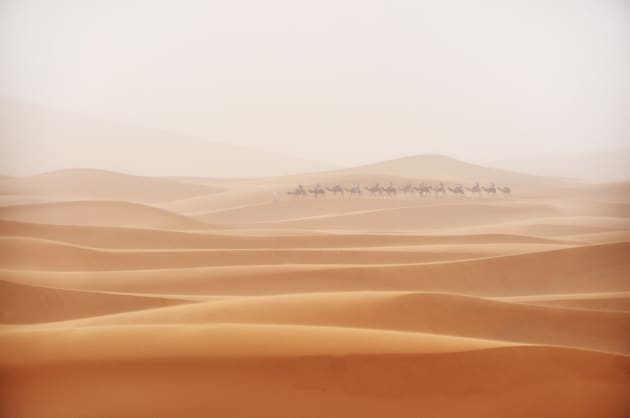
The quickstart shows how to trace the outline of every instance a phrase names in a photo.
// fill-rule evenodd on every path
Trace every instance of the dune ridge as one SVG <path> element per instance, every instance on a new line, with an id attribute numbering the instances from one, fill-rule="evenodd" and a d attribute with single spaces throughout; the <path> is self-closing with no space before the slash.
<path id="1" fill-rule="evenodd" d="M 124 201 L 140 203 L 153 203 L 176 200 L 220 192 L 223 189 L 202 185 L 183 182 L 170 179 L 131 175 L 112 171 L 89 169 L 67 169 L 25 177 L 15 177 L 0 179 L 0 189 L 6 194 L 24 198 L 31 198 L 61 200 L 97 200 Z"/>
<path id="2" fill-rule="evenodd" d="M 519 343 L 560 345 L 630 354 L 630 337 L 625 334 L 630 325 L 630 313 L 597 311 L 518 304 L 484 298 L 457 295 L 413 292 L 337 292 L 331 293 L 235 298 L 97 317 L 72 322 L 81 326 L 104 325 L 242 323 L 257 324 L 318 325 L 420 332 Z"/>
<path id="3" fill-rule="evenodd" d="M 336 265 L 234 266 L 126 271 L 89 271 L 56 273 L 48 271 L 0 271 L 0 278 L 34 284 L 63 283 L 64 287 L 88 290 L 152 293 L 194 293 L 208 295 L 253 295 L 342 291 L 384 290 L 448 292 L 481 296 L 517 296 L 522 295 L 622 291 L 630 291 L 630 284 L 626 278 L 630 269 L 630 261 L 627 256 L 630 243 L 611 243 L 540 252 L 449 262 L 405 265 L 341 266 Z"/>
<path id="4" fill-rule="evenodd" d="M 120 201 L 69 201 L 47 203 L 16 205 L 0 207 L 0 219 L 48 224 L 65 224 L 107 226 L 120 226 L 154 228 L 182 230 L 209 228 L 211 226 L 200 221 L 191 219 L 185 216 L 142 204 Z"/>
<path id="5" fill-rule="evenodd" d="M 105 315 L 112 313 L 146 309 L 161 306 L 166 306 L 189 302 L 185 300 L 162 296 L 150 297 L 141 295 L 121 294 L 34 286 L 0 280 L 0 324 L 21 324 L 58 321 L 80 317 Z"/>
<path id="6" fill-rule="evenodd" d="M 535 236 L 507 234 L 465 234 L 453 235 L 381 234 L 375 233 L 363 234 L 338 232 L 302 233 L 298 235 L 283 235 L 281 231 L 263 235 L 231 234 L 230 230 L 192 231 L 171 231 L 160 229 L 132 228 L 106 226 L 45 224 L 0 220 L 0 235 L 17 237 L 38 238 L 89 247 L 111 249 L 199 249 L 203 248 L 224 249 L 254 249 L 263 248 L 272 249 L 295 248 L 394 247 L 419 245 L 458 244 L 564 244 L 576 242 Z"/>

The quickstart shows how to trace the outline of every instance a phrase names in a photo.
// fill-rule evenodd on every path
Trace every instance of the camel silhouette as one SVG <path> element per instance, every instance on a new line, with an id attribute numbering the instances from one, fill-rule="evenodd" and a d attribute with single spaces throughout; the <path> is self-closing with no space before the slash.
<path id="1" fill-rule="evenodd" d="M 361 188 L 360 187 L 358 183 L 349 188 L 344 188 L 344 191 L 350 194 L 351 198 L 352 197 L 356 195 L 361 196 L 362 194 Z"/>
<path id="2" fill-rule="evenodd" d="M 431 186 L 428 185 L 423 182 L 418 187 L 414 187 L 415 190 L 419 192 L 420 197 L 424 197 L 425 195 L 429 197 L 430 197 L 432 190 Z"/>
<path id="3" fill-rule="evenodd" d="M 326 193 L 324 189 L 318 184 L 317 184 L 314 189 L 309 189 L 308 192 L 312 194 L 317 198 L 321 195 L 323 197 L 325 194 Z"/>
<path id="4" fill-rule="evenodd" d="M 414 189 L 414 186 L 411 184 L 407 184 L 407 185 L 398 189 L 398 191 L 399 191 L 406 195 L 409 194 L 413 193 Z"/>
<path id="5" fill-rule="evenodd" d="M 481 187 L 483 191 L 485 191 L 488 196 L 492 195 L 490 194 L 492 194 L 495 198 L 497 194 L 496 191 L 497 190 L 495 185 L 493 184 L 495 183 L 489 183 L 491 184 L 487 187 L 483 186 Z"/>
<path id="6" fill-rule="evenodd" d="M 497 187 L 498 190 L 501 191 L 504 197 L 511 197 L 511 188 L 506 186 L 504 187 Z"/>
<path id="7" fill-rule="evenodd" d="M 307 193 L 307 192 L 302 185 L 299 185 L 297 188 L 292 191 L 287 192 L 288 195 L 290 195 L 294 196 L 294 198 L 306 197 Z"/>
<path id="8" fill-rule="evenodd" d="M 456 185 L 454 188 L 448 187 L 448 190 L 458 198 L 464 198 L 465 196 L 464 190 L 462 186 L 460 185 Z"/>
<path id="9" fill-rule="evenodd" d="M 470 191 L 472 195 L 473 195 L 477 194 L 480 199 L 482 196 L 481 192 L 481 188 L 477 181 L 473 187 L 469 188 L 470 187 L 466 187 L 466 190 Z"/>
<path id="10" fill-rule="evenodd" d="M 433 190 L 436 197 L 437 198 L 441 196 L 445 198 L 447 197 L 447 194 L 446 189 L 443 183 L 441 183 L 437 186 L 433 187 Z"/>
<path id="11" fill-rule="evenodd" d="M 368 191 L 371 197 L 374 197 L 382 194 L 382 189 L 381 187 L 378 183 L 372 186 L 366 186 L 365 189 L 366 190 Z"/>
<path id="12" fill-rule="evenodd" d="M 338 184 L 334 185 L 336 186 L 330 187 L 326 187 L 326 190 L 333 193 L 335 197 L 338 193 L 342 195 L 340 196 L 343 197 L 344 195 L 344 189 Z"/>
<path id="13" fill-rule="evenodd" d="M 395 186 L 390 182 L 390 183 L 387 187 L 383 187 L 382 190 L 383 192 L 387 194 L 388 197 L 395 197 L 397 193 L 397 190 Z"/>

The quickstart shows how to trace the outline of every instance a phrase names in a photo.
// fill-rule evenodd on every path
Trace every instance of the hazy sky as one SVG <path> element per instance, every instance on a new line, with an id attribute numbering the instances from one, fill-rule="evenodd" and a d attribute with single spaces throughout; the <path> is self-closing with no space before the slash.
<path id="1" fill-rule="evenodd" d="M 419 153 L 443 153 L 477 162 L 534 154 L 620 148 L 630 146 L 630 2 L 623 0 L 372 1 L 362 0 L 304 1 L 288 0 L 174 1 L 0 0 L 0 95 L 61 107 L 118 121 L 343 164 L 353 164 Z"/>

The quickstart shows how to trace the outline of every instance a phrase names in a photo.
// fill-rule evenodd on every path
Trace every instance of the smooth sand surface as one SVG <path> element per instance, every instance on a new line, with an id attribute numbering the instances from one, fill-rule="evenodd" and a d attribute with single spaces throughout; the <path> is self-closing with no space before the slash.
<path id="1" fill-rule="evenodd" d="M 64 170 L 28 177 L 12 177 L 0 179 L 0 188 L 4 193 L 14 197 L 14 201 L 18 199 L 61 200 L 103 200 L 126 201 L 145 203 L 153 203 L 206 195 L 222 190 L 215 187 L 179 182 L 169 179 L 135 176 L 102 170 L 74 169 Z"/>
<path id="2" fill-rule="evenodd" d="M 512 197 L 422 198 L 416 194 L 399 193 L 395 198 L 360 196 L 295 199 L 285 193 L 299 184 L 331 186 L 336 183 L 417 183 L 414 161 L 406 160 L 342 171 L 262 179 L 149 178 L 95 170 L 67 170 L 28 178 L 0 178 L 0 417 L 376 417 L 630 417 L 630 211 L 627 183 L 587 185 L 502 172 L 428 156 L 423 166 L 425 178 L 469 182 L 490 176 L 513 187 Z M 272 202 L 274 190 L 281 198 Z"/>
<path id="3" fill-rule="evenodd" d="M 183 215 L 177 214 L 160 209 L 136 203 L 116 201 L 74 201 L 70 202 L 61 202 L 5 206 L 0 208 L 0 218 L 10 220 L 49 224 L 66 224 L 108 226 L 122 226 L 148 228 L 183 230 L 192 229 L 209 228 L 210 226 L 202 222 L 191 219 Z"/>

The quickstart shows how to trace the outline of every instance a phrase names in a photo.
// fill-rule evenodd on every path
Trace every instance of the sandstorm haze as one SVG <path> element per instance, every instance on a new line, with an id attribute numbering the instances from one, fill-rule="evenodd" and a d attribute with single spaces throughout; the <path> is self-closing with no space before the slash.
<path id="1" fill-rule="evenodd" d="M 553 158 L 543 168 L 538 158 L 628 150 L 630 130 L 630 9 L 625 1 L 493 1 L 399 2 L 343 1 L 306 3 L 289 1 L 177 2 L 155 1 L 104 2 L 88 1 L 2 1 L 0 5 L 0 94 L 3 98 L 3 174 L 28 174 L 73 167 L 73 152 L 88 166 L 149 175 L 208 175 L 193 164 L 144 166 L 131 158 L 125 163 L 121 150 L 172 140 L 183 157 L 203 154 L 210 164 L 249 166 L 252 160 L 269 161 L 259 170 L 239 170 L 240 175 L 271 175 L 345 167 L 418 154 L 442 154 L 471 162 L 545 175 L 580 177 L 579 168 L 549 171 L 559 166 Z M 64 113 L 66 118 L 81 118 L 82 124 L 63 124 L 55 130 L 48 125 L 25 127 L 14 114 L 44 113 Z M 191 147 L 187 138 L 239 149 L 213 153 L 212 148 Z M 175 159 L 168 145 L 154 147 L 152 158 L 163 161 Z M 126 132 L 120 145 L 108 147 L 112 132 Z M 595 180 L 626 179 L 628 173 L 602 174 Z M 62 143 L 56 157 L 47 150 Z M 39 149 L 46 157 L 33 157 L 30 151 Z M 254 156 L 238 160 L 238 150 Z"/>
<path id="2" fill-rule="evenodd" d="M 630 414 L 630 102 L 630 6 L 627 1 L 197 1 L 63 1 L 0 0 L 0 416 L 14 418 L 118 417 L 123 418 L 221 417 L 274 418 L 533 418 L 628 418 Z"/>

